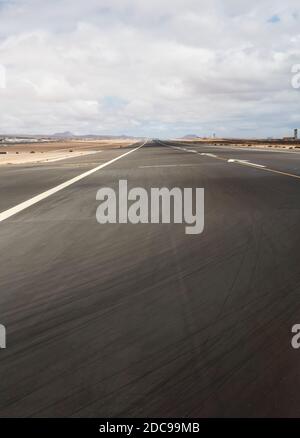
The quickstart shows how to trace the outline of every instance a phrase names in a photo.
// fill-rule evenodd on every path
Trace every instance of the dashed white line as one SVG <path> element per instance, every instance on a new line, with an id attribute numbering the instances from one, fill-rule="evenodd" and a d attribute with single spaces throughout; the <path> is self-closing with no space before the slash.
<path id="1" fill-rule="evenodd" d="M 209 153 L 202 153 L 199 155 L 206 156 L 216 158 L 217 158 L 217 155 Z"/>
<path id="2" fill-rule="evenodd" d="M 199 164 L 196 164 L 193 163 L 189 164 L 174 164 L 156 165 L 149 165 L 139 166 L 139 168 L 144 168 L 142 169 L 149 168 L 164 168 L 181 167 L 199 167 Z"/>
<path id="3" fill-rule="evenodd" d="M 290 173 L 268 168 L 266 166 L 262 165 L 254 164 L 256 163 L 247 162 L 247 160 L 226 159 L 218 156 L 214 156 L 214 158 L 227 162 L 236 163 L 242 165 L 254 167 L 263 171 L 265 171 L 285 176 L 291 177 L 296 179 L 300 179 L 300 175 L 298 175 Z M 183 150 L 182 148 L 173 146 L 165 145 L 165 146 L 182 151 Z M 202 155 L 205 153 L 197 153 L 197 155 Z M 208 155 L 212 157 L 213 155 L 214 154 L 210 154 Z"/>
<path id="4" fill-rule="evenodd" d="M 250 162 L 248 160 L 232 159 L 228 159 L 227 162 L 230 163 L 236 163 L 245 165 L 258 167 L 265 168 L 266 166 Z"/>

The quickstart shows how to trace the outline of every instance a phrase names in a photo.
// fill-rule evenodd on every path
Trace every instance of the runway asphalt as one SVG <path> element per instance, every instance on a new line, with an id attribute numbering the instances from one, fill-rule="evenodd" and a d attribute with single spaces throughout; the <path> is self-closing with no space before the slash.
<path id="1" fill-rule="evenodd" d="M 7 348 L 0 350 L 0 417 L 292 417 L 300 415 L 300 351 L 291 348 L 291 327 L 300 322 L 300 153 L 240 150 L 207 145 L 185 146 L 176 142 L 152 140 L 139 149 L 124 148 L 53 163 L 0 168 L 0 213 L 28 200 L 37 195 L 132 150 L 129 154 L 22 211 L 0 222 L 0 323 L 7 327 Z M 148 190 L 152 187 L 205 188 L 205 228 L 201 235 L 186 235 L 182 224 L 98 224 L 96 220 L 96 191 L 102 187 L 117 188 L 120 179 L 127 179 L 129 187 L 142 187 Z"/>

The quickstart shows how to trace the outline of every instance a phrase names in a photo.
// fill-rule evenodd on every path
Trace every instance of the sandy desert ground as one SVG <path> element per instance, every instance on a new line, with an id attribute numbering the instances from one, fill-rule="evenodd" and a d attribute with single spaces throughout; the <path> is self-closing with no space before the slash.
<path id="1" fill-rule="evenodd" d="M 69 140 L 45 143 L 25 144 L 15 144 L 0 147 L 0 165 L 5 165 L 24 164 L 46 162 L 57 161 L 92 154 L 104 150 L 118 148 L 125 148 L 137 142 L 137 139 L 121 139 L 117 140 L 87 140 L 85 141 Z"/>
<path id="2" fill-rule="evenodd" d="M 300 151 L 300 141 L 283 141 L 275 140 L 271 141 L 255 140 L 242 140 L 238 139 L 234 140 L 224 139 L 215 139 L 211 138 L 207 139 L 194 139 L 174 139 L 188 145 L 193 145 L 209 144 L 213 146 L 226 146 L 239 148 L 243 148 L 262 149 L 262 150 L 267 149 Z"/>

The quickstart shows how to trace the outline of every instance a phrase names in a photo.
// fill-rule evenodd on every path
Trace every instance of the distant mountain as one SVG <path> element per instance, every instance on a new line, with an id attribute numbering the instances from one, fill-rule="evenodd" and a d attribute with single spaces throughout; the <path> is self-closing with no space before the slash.
<path id="1" fill-rule="evenodd" d="M 0 142 L 7 141 L 9 142 L 16 141 L 20 142 L 22 140 L 34 140 L 34 139 L 38 140 L 45 139 L 43 140 L 56 139 L 71 139 L 69 138 L 78 139 L 93 139 L 97 140 L 97 139 L 101 140 L 110 139 L 125 139 L 140 138 L 132 136 L 124 135 L 97 135 L 95 134 L 77 135 L 69 131 L 64 132 L 60 132 L 52 134 L 46 134 L 42 135 L 34 134 L 31 135 L 27 134 L 0 134 Z"/>
<path id="2" fill-rule="evenodd" d="M 75 137 L 79 138 L 102 139 L 128 139 L 133 138 L 132 136 L 120 135 L 97 135 L 90 134 L 86 135 L 79 135 Z"/>
<path id="3" fill-rule="evenodd" d="M 189 134 L 184 136 L 183 135 L 182 139 L 193 139 L 200 138 L 200 137 L 194 134 Z"/>
<path id="4" fill-rule="evenodd" d="M 68 131 L 60 133 L 56 133 L 52 135 L 51 136 L 51 137 L 62 138 L 68 138 L 75 137 L 73 133 Z"/>
<path id="5" fill-rule="evenodd" d="M 132 137 L 124 135 L 96 135 L 92 134 L 82 135 L 76 135 L 71 132 L 68 131 L 60 133 L 56 133 L 50 136 L 50 137 L 55 138 L 65 138 L 84 139 L 127 139 L 132 138 Z"/>

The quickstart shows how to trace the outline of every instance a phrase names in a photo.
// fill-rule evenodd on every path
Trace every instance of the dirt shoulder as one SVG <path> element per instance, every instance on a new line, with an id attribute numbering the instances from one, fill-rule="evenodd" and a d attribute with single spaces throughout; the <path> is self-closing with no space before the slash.
<path id="1" fill-rule="evenodd" d="M 178 139 L 176 140 L 188 145 L 207 144 L 214 146 L 234 147 L 243 148 L 252 148 L 266 150 L 270 149 L 285 150 L 300 152 L 300 141 L 287 141 L 275 140 L 271 141 L 259 140 L 244 140 L 212 139 L 182 139 L 180 140 Z"/>
<path id="2" fill-rule="evenodd" d="M 109 140 L 101 141 L 97 140 L 85 141 L 76 141 L 76 140 L 52 142 L 46 143 L 30 143 L 14 144 L 0 147 L 0 166 L 3 165 L 24 164 L 46 162 L 53 162 L 95 153 L 108 149 L 117 148 L 125 148 L 137 142 L 138 141 L 133 139 L 131 140 Z"/>

